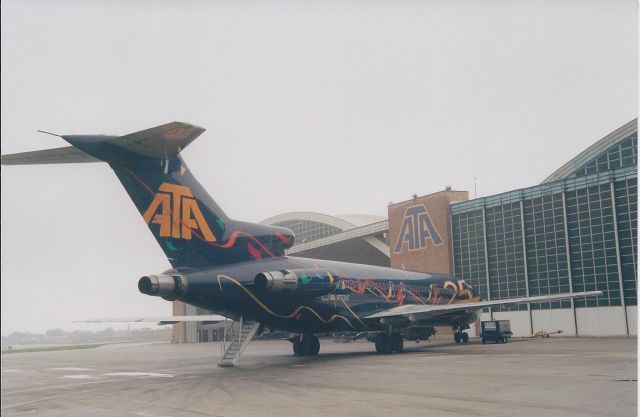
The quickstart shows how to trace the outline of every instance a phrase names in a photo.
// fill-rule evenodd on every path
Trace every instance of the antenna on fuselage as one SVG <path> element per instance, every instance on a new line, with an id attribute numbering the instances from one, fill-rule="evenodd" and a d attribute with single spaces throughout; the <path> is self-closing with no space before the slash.
<path id="1" fill-rule="evenodd" d="M 46 134 L 55 136 L 60 137 L 62 137 L 62 135 L 57 134 L 41 130 L 37 130 L 37 132 Z"/>

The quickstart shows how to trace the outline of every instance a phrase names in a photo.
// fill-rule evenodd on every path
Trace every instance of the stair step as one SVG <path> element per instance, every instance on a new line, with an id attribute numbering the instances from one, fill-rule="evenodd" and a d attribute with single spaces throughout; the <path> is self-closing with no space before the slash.
<path id="1" fill-rule="evenodd" d="M 259 325 L 258 323 L 250 322 L 245 322 L 241 324 L 236 322 L 227 330 L 227 334 L 229 337 L 229 344 L 223 354 L 222 357 L 218 363 L 219 366 L 223 367 L 235 365 L 242 352 L 256 332 Z"/>

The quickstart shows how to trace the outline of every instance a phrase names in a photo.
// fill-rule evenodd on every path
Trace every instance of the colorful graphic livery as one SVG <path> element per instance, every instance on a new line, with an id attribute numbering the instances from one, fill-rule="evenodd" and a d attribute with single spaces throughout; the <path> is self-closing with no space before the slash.
<path id="1" fill-rule="evenodd" d="M 316 355 L 321 347 L 315 334 L 344 331 L 360 332 L 375 341 L 376 351 L 383 353 L 402 351 L 403 339 L 424 340 L 435 333 L 434 326 L 449 326 L 453 328 L 455 341 L 468 341 L 465 331 L 477 318 L 482 308 L 498 305 L 545 301 L 599 295 L 598 291 L 550 295 L 502 300 L 481 301 L 474 289 L 463 280 L 447 275 L 408 271 L 349 263 L 291 257 L 284 252 L 294 244 L 294 234 L 288 229 L 233 220 L 227 216 L 191 174 L 179 153 L 205 130 L 185 123 L 176 122 L 123 136 L 67 135 L 61 137 L 73 146 L 2 156 L 2 165 L 96 162 L 103 161 L 112 168 L 174 268 L 162 274 L 139 278 L 138 287 L 141 293 L 184 302 L 226 317 L 259 323 L 259 332 L 266 328 L 291 332 L 294 352 L 299 355 Z M 445 243 L 423 205 L 407 208 L 395 251 L 401 251 L 406 244 L 408 251 Z M 178 316 L 158 321 L 165 323 L 214 320 L 218 316 Z"/>
<path id="2" fill-rule="evenodd" d="M 409 207 L 405 210 L 405 214 L 398 239 L 395 246 L 394 253 L 400 253 L 406 244 L 409 251 L 417 250 L 426 248 L 429 240 L 436 246 L 443 244 L 443 240 L 440 234 L 434 225 L 430 215 L 423 204 L 415 206 Z"/>

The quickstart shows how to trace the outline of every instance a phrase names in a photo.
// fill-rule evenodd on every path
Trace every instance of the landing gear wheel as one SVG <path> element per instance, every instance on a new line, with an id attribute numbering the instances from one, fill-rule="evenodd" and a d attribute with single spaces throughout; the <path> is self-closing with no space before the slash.
<path id="1" fill-rule="evenodd" d="M 392 352 L 394 352 L 401 353 L 403 350 L 403 339 L 401 335 L 397 333 L 394 333 L 389 336 L 388 341 L 390 349 L 388 349 Z"/>
<path id="2" fill-rule="evenodd" d="M 375 344 L 376 352 L 379 353 L 389 353 L 392 351 L 388 348 L 390 347 L 389 338 L 387 334 L 385 333 L 380 333 L 376 336 L 375 340 Z"/>
<path id="3" fill-rule="evenodd" d="M 455 332 L 453 336 L 454 336 L 454 339 L 455 343 L 459 343 L 461 342 L 461 338 L 460 333 L 456 332 Z"/>
<path id="4" fill-rule="evenodd" d="M 314 356 L 318 355 L 320 348 L 320 344 L 319 340 L 316 336 L 312 335 L 306 335 L 304 339 L 305 351 L 306 349 L 306 354 L 310 356 Z"/>
<path id="5" fill-rule="evenodd" d="M 463 343 L 467 344 L 469 339 L 469 335 L 468 334 L 463 332 L 462 334 L 461 332 L 461 339 Z"/>
<path id="6" fill-rule="evenodd" d="M 293 341 L 293 346 L 294 356 L 303 356 L 307 353 L 305 348 L 305 344 L 301 341 L 299 337 L 296 337 Z"/>

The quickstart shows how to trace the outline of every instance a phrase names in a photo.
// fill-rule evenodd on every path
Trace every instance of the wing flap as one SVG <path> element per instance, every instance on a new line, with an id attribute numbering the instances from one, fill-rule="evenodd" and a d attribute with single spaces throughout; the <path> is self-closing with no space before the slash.
<path id="1" fill-rule="evenodd" d="M 468 310 L 478 310 L 482 308 L 500 305 L 504 305 L 539 302 L 551 301 L 581 297 L 596 296 L 602 295 L 602 291 L 589 291 L 585 292 L 568 293 L 538 296 L 475 302 L 464 302 L 452 304 L 436 305 L 418 305 L 414 304 L 395 307 L 366 317 L 370 319 L 399 316 L 415 316 L 422 319 L 457 311 Z"/>

